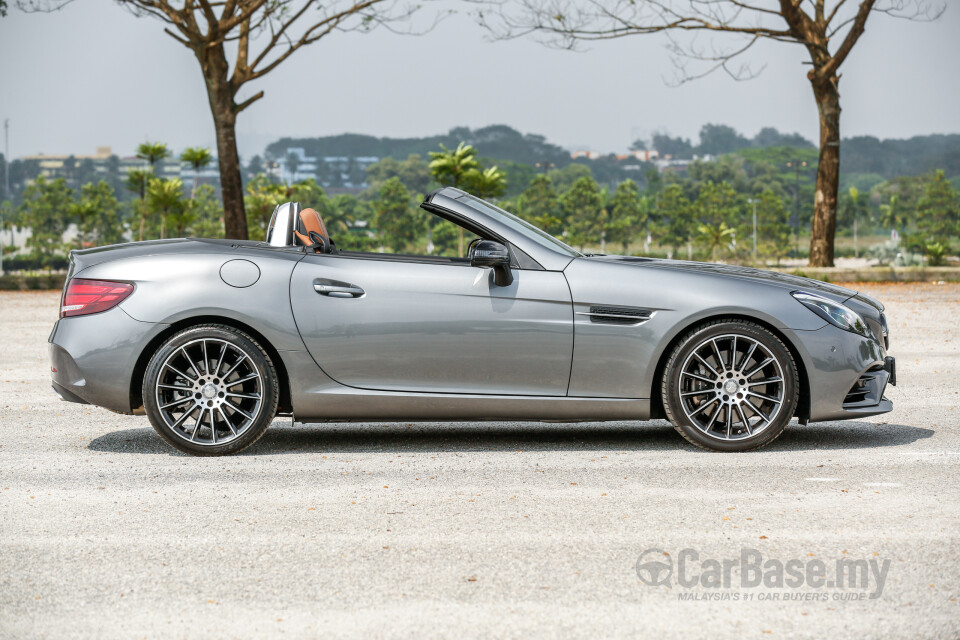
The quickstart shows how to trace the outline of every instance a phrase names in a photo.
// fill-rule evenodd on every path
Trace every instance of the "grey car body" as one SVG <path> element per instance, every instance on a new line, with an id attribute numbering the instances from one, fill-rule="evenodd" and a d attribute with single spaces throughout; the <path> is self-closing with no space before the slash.
<path id="1" fill-rule="evenodd" d="M 73 252 L 69 277 L 132 283 L 136 291 L 116 307 L 94 315 L 61 318 L 49 336 L 54 388 L 64 399 L 98 405 L 117 412 L 134 413 L 143 405 L 142 384 L 148 361 L 166 337 L 193 324 L 214 322 L 239 328 L 259 340 L 276 366 L 280 389 L 279 412 L 301 422 L 424 420 L 642 420 L 665 416 L 660 394 L 666 356 L 689 329 L 713 318 L 746 319 L 767 328 L 787 345 L 799 369 L 800 398 L 794 413 L 802 422 L 853 418 L 891 411 L 892 406 L 882 393 L 894 369 L 886 353 L 886 326 L 881 303 L 855 291 L 809 279 L 742 267 L 634 257 L 582 255 L 519 223 L 491 205 L 448 187 L 428 195 L 422 207 L 509 248 L 511 283 L 498 286 L 491 269 L 456 260 L 369 253 L 315 254 L 294 243 L 290 232 L 300 205 L 288 202 L 276 209 L 267 242 L 191 239 L 151 241 Z M 790 294 L 800 289 L 846 305 L 862 317 L 869 329 L 865 336 L 840 329 L 809 310 Z M 848 395 L 859 379 L 863 394 Z M 323 294 L 346 288 L 348 295 Z"/>

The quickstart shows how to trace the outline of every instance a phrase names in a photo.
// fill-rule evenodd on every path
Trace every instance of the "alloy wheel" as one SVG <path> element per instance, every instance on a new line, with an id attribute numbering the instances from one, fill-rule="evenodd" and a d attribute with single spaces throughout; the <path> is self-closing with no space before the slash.
<path id="1" fill-rule="evenodd" d="M 758 435 L 774 422 L 783 408 L 785 387 L 783 367 L 771 350 L 754 338 L 737 334 L 724 334 L 704 339 L 691 351 L 682 364 L 679 385 L 680 404 L 688 420 L 707 436 L 722 440 L 738 440 Z"/>
<path id="2" fill-rule="evenodd" d="M 167 357 L 161 366 L 155 389 L 157 405 L 161 418 L 174 434 L 194 445 L 223 445 L 236 439 L 248 431 L 255 422 L 263 407 L 264 385 L 262 375 L 250 354 L 229 341 L 212 338 L 201 338 L 182 345 Z"/>

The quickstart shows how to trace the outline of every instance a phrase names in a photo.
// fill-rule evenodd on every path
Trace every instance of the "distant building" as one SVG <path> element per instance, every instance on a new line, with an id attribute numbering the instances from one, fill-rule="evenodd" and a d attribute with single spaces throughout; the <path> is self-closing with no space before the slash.
<path id="1" fill-rule="evenodd" d="M 216 158 L 213 158 L 210 163 L 199 171 L 199 179 L 201 184 L 212 184 L 219 190 L 220 177 L 219 164 Z M 183 163 L 179 169 L 179 176 L 185 185 L 192 184 L 197 174 L 189 163 Z"/>
<path id="2" fill-rule="evenodd" d="M 309 179 L 317 179 L 317 158 L 306 155 L 305 149 L 300 147 L 287 148 L 284 155 L 268 166 L 268 174 L 283 182 L 292 183 Z"/>
<path id="3" fill-rule="evenodd" d="M 119 157 L 113 154 L 110 146 L 98 146 L 94 155 L 54 154 L 39 154 L 23 156 L 22 161 L 36 161 L 40 168 L 40 174 L 49 179 L 64 178 L 71 180 L 80 175 L 84 181 L 103 178 L 113 173 L 123 176 L 130 170 L 147 168 L 148 164 L 145 160 L 132 156 Z M 169 157 L 158 162 L 155 171 L 158 177 L 166 179 L 181 178 L 185 184 L 192 183 L 196 173 L 189 164 L 181 163 L 177 157 Z M 206 168 L 200 170 L 199 175 L 204 184 L 219 185 L 219 173 L 218 164 L 215 158 Z"/>
<path id="4" fill-rule="evenodd" d="M 686 173 L 688 166 L 697 160 L 709 162 L 715 159 L 712 155 L 695 156 L 691 159 L 685 159 L 675 158 L 668 154 L 661 155 L 659 151 L 652 149 L 634 150 L 613 154 L 590 150 L 576 150 L 569 153 L 572 159 L 584 159 L 595 160 L 607 157 L 614 156 L 621 163 L 632 160 L 653 164 L 660 173 L 670 172 L 681 173 Z M 620 164 L 621 169 L 628 171 L 640 171 L 644 166 L 640 164 Z"/>
<path id="5" fill-rule="evenodd" d="M 617 156 L 618 160 L 634 159 L 646 162 L 652 162 L 657 160 L 661 156 L 657 150 L 633 150 L 623 154 L 618 154 Z"/>
<path id="6" fill-rule="evenodd" d="M 614 155 L 618 161 L 633 159 L 645 162 L 653 162 L 660 158 L 659 152 L 655 150 L 633 150 L 621 153 L 604 153 L 599 151 L 589 150 L 577 150 L 571 152 L 570 157 L 573 159 L 586 158 L 584 159 L 594 160 L 609 156 Z"/>
<path id="7" fill-rule="evenodd" d="M 578 159 L 583 158 L 591 160 L 595 160 L 608 155 L 601 152 L 588 150 L 579 150 L 571 152 L 570 157 L 573 159 Z"/>
<path id="8" fill-rule="evenodd" d="M 367 187 L 366 168 L 379 161 L 379 156 L 329 156 L 315 157 L 306 155 L 306 150 L 301 147 L 287 147 L 283 154 L 268 165 L 267 173 L 280 181 L 290 183 L 312 179 L 325 188 L 334 191 L 357 191 Z"/>
<path id="9" fill-rule="evenodd" d="M 696 161 L 712 162 L 715 158 L 713 155 L 707 154 L 702 156 L 694 155 L 692 159 L 675 159 L 668 155 L 656 160 L 654 164 L 661 173 L 669 171 L 683 173 L 685 173 L 690 165 Z"/>
<path id="10" fill-rule="evenodd" d="M 40 174 L 46 178 L 53 179 L 60 177 L 66 177 L 70 172 L 79 168 L 80 164 L 93 163 L 96 173 L 109 173 L 107 164 L 112 154 L 111 148 L 107 146 L 99 146 L 94 155 L 75 155 L 69 154 L 59 155 L 39 154 L 24 156 L 20 160 L 36 162 L 40 169 Z"/>

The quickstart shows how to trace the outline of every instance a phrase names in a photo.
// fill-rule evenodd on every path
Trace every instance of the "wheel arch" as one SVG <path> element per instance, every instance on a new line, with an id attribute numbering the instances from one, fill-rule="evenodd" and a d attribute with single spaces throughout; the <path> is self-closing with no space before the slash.
<path id="1" fill-rule="evenodd" d="M 809 382 L 805 364 L 797 347 L 791 339 L 775 326 L 767 321 L 749 315 L 732 313 L 722 313 L 693 320 L 684 326 L 669 342 L 659 356 L 652 381 L 650 399 L 650 419 L 666 419 L 666 414 L 662 400 L 662 387 L 665 368 L 670 356 L 675 348 L 691 331 L 704 324 L 717 321 L 736 320 L 751 322 L 768 330 L 780 339 L 790 352 L 797 366 L 800 385 L 799 398 L 795 414 L 803 424 L 809 420 L 811 402 Z"/>
<path id="2" fill-rule="evenodd" d="M 284 363 L 278 351 L 262 333 L 243 321 L 230 317 L 205 315 L 181 319 L 171 324 L 156 336 L 143 348 L 134 368 L 130 384 L 130 406 L 136 411 L 143 407 L 142 386 L 147 367 L 151 358 L 163 342 L 176 333 L 192 327 L 209 324 L 226 325 L 248 334 L 260 344 L 270 357 L 278 376 L 279 397 L 278 402 L 278 414 L 288 413 L 292 411 L 289 377 Z"/>

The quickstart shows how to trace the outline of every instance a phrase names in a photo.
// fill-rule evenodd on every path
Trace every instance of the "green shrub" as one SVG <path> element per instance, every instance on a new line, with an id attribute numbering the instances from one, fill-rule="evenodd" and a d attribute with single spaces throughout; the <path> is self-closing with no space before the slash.
<path id="1" fill-rule="evenodd" d="M 31 274 L 25 275 L 17 274 L 9 275 L 0 276 L 0 290 L 11 291 L 42 290 L 59 290 L 63 288 L 65 279 L 65 275 L 61 274 Z"/>
<path id="2" fill-rule="evenodd" d="M 63 271 L 67 269 L 69 265 L 69 260 L 68 256 L 58 255 L 47 256 L 34 254 L 17 254 L 10 256 L 5 255 L 3 258 L 3 267 L 5 272 L 28 271 Z"/>
<path id="3" fill-rule="evenodd" d="M 950 250 L 948 245 L 946 246 L 939 242 L 926 244 L 925 253 L 928 259 L 928 264 L 931 266 L 943 266 L 946 262 L 946 257 Z"/>

